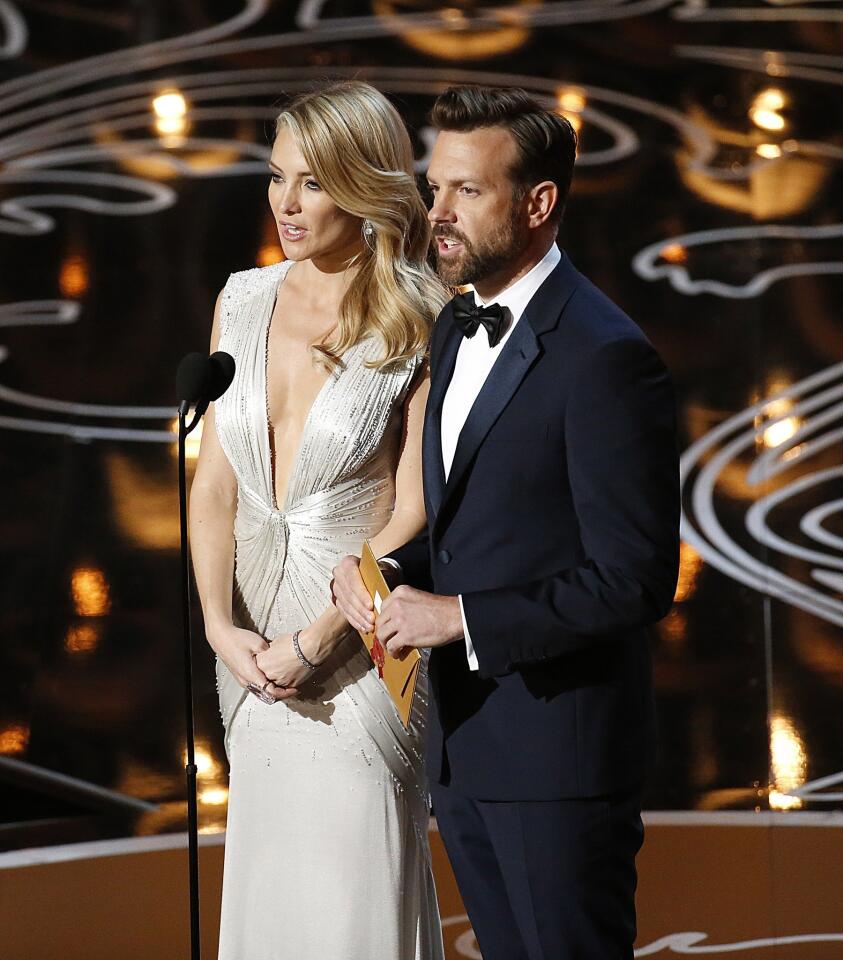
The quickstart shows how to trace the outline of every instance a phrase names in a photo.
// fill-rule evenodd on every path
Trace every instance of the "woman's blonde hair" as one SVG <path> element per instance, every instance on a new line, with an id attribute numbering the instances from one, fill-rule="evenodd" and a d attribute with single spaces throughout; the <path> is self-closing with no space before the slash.
<path id="1" fill-rule="evenodd" d="M 427 212 L 414 177 L 412 149 L 408 133 L 397 111 L 381 93 L 367 83 L 354 81 L 333 84 L 298 96 L 276 119 L 276 136 L 285 127 L 291 132 L 313 175 L 332 200 L 345 212 L 371 223 L 372 233 L 364 238 L 362 251 L 355 260 L 359 267 L 341 303 L 339 324 L 331 341 L 314 347 L 327 367 L 334 367 L 345 352 L 369 333 L 380 339 L 381 351 L 373 365 L 378 367 L 408 359 L 426 348 L 430 327 L 449 295 L 427 263 L 430 234 Z"/>

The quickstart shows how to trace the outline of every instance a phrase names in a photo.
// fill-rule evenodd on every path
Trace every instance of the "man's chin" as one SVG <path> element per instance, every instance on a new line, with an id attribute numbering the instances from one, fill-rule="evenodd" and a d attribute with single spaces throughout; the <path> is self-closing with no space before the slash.
<path id="1" fill-rule="evenodd" d="M 471 279 L 466 279 L 466 266 L 463 258 L 448 259 L 442 258 L 436 255 L 436 271 L 440 279 L 446 284 L 450 286 L 461 286 L 470 283 Z"/>

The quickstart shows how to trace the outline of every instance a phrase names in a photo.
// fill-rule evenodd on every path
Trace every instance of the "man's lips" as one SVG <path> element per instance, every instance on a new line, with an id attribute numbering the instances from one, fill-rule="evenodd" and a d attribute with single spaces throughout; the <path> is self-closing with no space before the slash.
<path id="1" fill-rule="evenodd" d="M 462 241 L 452 237 L 437 236 L 436 239 L 438 252 L 442 255 L 448 255 L 456 252 L 462 249 L 464 245 Z"/>

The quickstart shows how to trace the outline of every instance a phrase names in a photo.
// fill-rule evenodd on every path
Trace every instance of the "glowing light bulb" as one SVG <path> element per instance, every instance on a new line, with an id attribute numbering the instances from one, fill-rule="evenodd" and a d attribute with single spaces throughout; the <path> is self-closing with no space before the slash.
<path id="1" fill-rule="evenodd" d="M 662 259 L 670 263 L 677 264 L 681 264 L 687 262 L 688 256 L 687 250 L 682 244 L 676 243 L 670 243 L 661 248 L 659 254 Z"/>
<path id="2" fill-rule="evenodd" d="M 75 611 L 78 616 L 89 617 L 96 617 L 106 615 L 110 610 L 111 604 L 108 583 L 102 570 L 92 567 L 77 567 L 71 575 L 71 590 Z"/>
<path id="3" fill-rule="evenodd" d="M 764 445 L 770 448 L 778 447 L 795 435 L 800 425 L 799 419 L 794 417 L 787 417 L 773 423 L 764 430 L 762 437 Z"/>
<path id="4" fill-rule="evenodd" d="M 759 92 L 754 99 L 749 110 L 749 116 L 753 123 L 762 129 L 772 131 L 779 131 L 785 128 L 786 122 L 783 116 L 778 112 L 788 104 L 784 93 L 780 89 L 770 88 Z"/>
<path id="5" fill-rule="evenodd" d="M 199 778 L 212 779 L 220 774 L 220 766 L 214 758 L 209 748 L 201 744 L 197 744 L 194 754 L 194 761 L 197 768 L 197 775 Z M 187 764 L 187 753 L 185 749 L 182 755 L 184 764 Z"/>
<path id="6" fill-rule="evenodd" d="M 560 90 L 557 96 L 557 102 L 559 110 L 566 112 L 581 113 L 585 107 L 587 101 L 583 91 L 574 88 Z"/>
<path id="7" fill-rule="evenodd" d="M 183 135 L 187 128 L 187 119 L 188 105 L 184 96 L 178 90 L 169 90 L 163 92 L 155 97 L 152 102 L 152 108 L 155 118 L 155 128 L 162 137 Z"/>
<path id="8" fill-rule="evenodd" d="M 89 275 L 87 262 L 81 255 L 73 254 L 68 257 L 62 262 L 59 275 L 59 287 L 63 296 L 69 299 L 77 299 L 83 296 L 87 291 L 89 283 Z"/>
<path id="9" fill-rule="evenodd" d="M 768 131 L 780 131 L 784 129 L 785 125 L 785 121 L 783 117 L 775 111 L 758 109 L 751 111 L 750 116 L 753 122 L 759 127 Z"/>
<path id="10" fill-rule="evenodd" d="M 12 723 L 0 729 L 0 754 L 7 755 L 13 755 L 25 753 L 28 743 L 30 731 L 28 726 L 18 723 Z"/>
<path id="11" fill-rule="evenodd" d="M 780 110 L 786 106 L 787 101 L 784 93 L 780 89 L 774 88 L 769 88 L 760 92 L 756 97 L 753 105 L 759 109 Z"/>
<path id="12" fill-rule="evenodd" d="M 228 789 L 221 787 L 216 788 L 209 788 L 202 791 L 199 795 L 199 800 L 202 804 L 216 806 L 226 804 L 228 796 Z"/>
<path id="13" fill-rule="evenodd" d="M 187 112 L 187 103 L 184 97 L 180 92 L 174 90 L 164 92 L 156 96 L 153 100 L 153 109 L 156 116 L 162 119 L 168 119 L 179 116 L 185 116 Z"/>
<path id="14" fill-rule="evenodd" d="M 770 726 L 770 756 L 773 779 L 768 799 L 771 808 L 780 810 L 797 809 L 803 805 L 802 799 L 788 794 L 805 783 L 807 768 L 807 758 L 804 743 L 799 732 L 790 718 L 779 714 L 772 716 Z"/>

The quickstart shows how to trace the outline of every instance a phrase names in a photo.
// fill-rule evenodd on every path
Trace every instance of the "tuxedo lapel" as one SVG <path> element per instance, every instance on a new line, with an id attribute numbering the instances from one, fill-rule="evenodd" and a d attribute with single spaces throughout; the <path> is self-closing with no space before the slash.
<path id="1" fill-rule="evenodd" d="M 503 348 L 472 407 L 459 436 L 451 469 L 439 508 L 449 499 L 482 442 L 519 387 L 524 377 L 541 351 L 532 327 L 521 319 Z"/>
<path id="2" fill-rule="evenodd" d="M 436 462 L 437 479 L 435 509 L 429 515 L 432 527 L 442 509 L 454 492 L 484 439 L 510 401 L 533 364 L 542 352 L 540 337 L 555 327 L 579 280 L 579 275 L 563 252 L 560 261 L 532 298 L 503 348 L 474 403 L 459 436 L 449 477 L 445 485 L 441 448 L 441 412 L 443 399 L 452 376 L 461 336 L 453 325 L 443 348 L 429 402 L 434 429 L 429 430 L 431 448 L 425 447 L 425 463 Z M 436 450 L 432 449 L 435 434 Z"/>
<path id="3" fill-rule="evenodd" d="M 433 524 L 440 508 L 445 488 L 444 464 L 442 456 L 441 427 L 441 417 L 443 401 L 452 376 L 462 336 L 453 325 L 450 303 L 445 309 L 438 322 L 446 325 L 442 346 L 431 358 L 432 373 L 423 432 L 423 470 L 425 501 L 429 522 Z"/>

